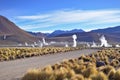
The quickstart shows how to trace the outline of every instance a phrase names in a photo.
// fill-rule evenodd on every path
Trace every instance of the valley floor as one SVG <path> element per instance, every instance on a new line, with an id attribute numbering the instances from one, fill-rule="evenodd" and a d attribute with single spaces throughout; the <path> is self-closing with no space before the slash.
<path id="1" fill-rule="evenodd" d="M 64 54 L 60 53 L 62 54 L 59 54 L 49 55 L 50 54 L 42 56 L 28 58 L 24 59 L 20 59 L 12 61 L 8 61 L 0 62 L 0 80 L 17 80 L 17 78 L 19 78 L 23 76 L 26 72 L 27 70 L 33 68 L 37 68 L 41 67 L 42 68 L 48 65 L 54 64 L 58 62 L 60 62 L 65 59 L 77 58 L 78 57 L 83 54 L 87 55 L 88 54 L 95 52 L 99 51 L 97 50 L 99 49 L 85 49 L 83 50 L 79 50 L 75 51 L 67 52 Z"/>

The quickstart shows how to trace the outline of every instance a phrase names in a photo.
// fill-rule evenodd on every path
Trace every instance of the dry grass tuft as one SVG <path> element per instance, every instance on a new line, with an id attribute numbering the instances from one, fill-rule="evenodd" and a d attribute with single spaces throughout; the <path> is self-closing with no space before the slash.
<path id="1" fill-rule="evenodd" d="M 44 71 L 40 71 L 36 69 L 32 69 L 34 70 L 29 70 L 25 76 L 24 74 L 24 78 L 23 76 L 22 80 L 55 80 L 55 78 L 53 74 L 51 72 L 51 75 L 49 71 L 48 73 Z"/>
<path id="2" fill-rule="evenodd" d="M 114 68 L 110 70 L 108 74 L 108 78 L 111 80 L 113 80 L 115 76 L 116 70 Z"/>
<path id="3" fill-rule="evenodd" d="M 89 77 L 93 80 L 108 80 L 107 76 L 102 72 L 97 73 L 99 74 L 92 75 Z"/>
<path id="4" fill-rule="evenodd" d="M 118 69 L 115 74 L 114 79 L 115 80 L 120 80 L 120 69 Z"/>
<path id="5" fill-rule="evenodd" d="M 80 74 L 78 74 L 74 76 L 69 80 L 84 80 L 84 77 Z"/>
<path id="6" fill-rule="evenodd" d="M 103 72 L 107 75 L 113 68 L 114 70 L 114 67 L 109 65 L 108 65 L 104 67 Z"/>
<path id="7" fill-rule="evenodd" d="M 89 78 L 90 76 L 91 75 L 98 74 L 98 70 L 97 72 L 96 67 L 89 67 L 83 72 L 84 76 L 84 77 Z"/>
<path id="8" fill-rule="evenodd" d="M 33 70 L 28 70 L 27 75 L 26 73 L 22 79 L 23 80 L 37 80 L 38 78 L 39 72 L 41 72 L 36 69 L 31 69 Z"/>

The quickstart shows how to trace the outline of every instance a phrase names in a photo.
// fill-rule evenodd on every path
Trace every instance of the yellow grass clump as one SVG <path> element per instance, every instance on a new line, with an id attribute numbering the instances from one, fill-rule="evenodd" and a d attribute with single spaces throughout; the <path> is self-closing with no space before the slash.
<path id="1" fill-rule="evenodd" d="M 69 80 L 84 80 L 84 79 L 83 75 L 79 74 L 78 74 L 74 76 Z"/>
<path id="2" fill-rule="evenodd" d="M 91 74 L 92 75 L 99 73 L 98 72 L 96 69 L 96 67 L 88 67 L 84 72 L 84 77 L 89 78 Z"/>
<path id="3" fill-rule="evenodd" d="M 115 74 L 114 76 L 114 80 L 120 80 L 120 69 L 118 69 Z"/>
<path id="4" fill-rule="evenodd" d="M 89 77 L 93 80 L 108 80 L 107 76 L 102 72 L 98 72 L 100 73 L 92 75 Z"/>
<path id="5" fill-rule="evenodd" d="M 38 78 L 38 74 L 39 76 L 40 71 L 36 69 L 30 69 L 32 70 L 28 70 L 27 75 L 26 73 L 22 79 L 23 80 L 37 80 Z"/>

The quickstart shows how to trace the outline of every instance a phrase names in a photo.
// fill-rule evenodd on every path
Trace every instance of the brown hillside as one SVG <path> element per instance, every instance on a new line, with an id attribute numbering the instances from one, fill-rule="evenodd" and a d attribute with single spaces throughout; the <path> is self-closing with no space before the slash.
<path id="1" fill-rule="evenodd" d="M 28 42 L 29 43 L 34 43 L 32 42 L 39 40 L 37 38 L 30 34 L 21 29 L 12 22 L 6 18 L 2 16 L 0 16 L 0 44 L 16 44 Z"/>

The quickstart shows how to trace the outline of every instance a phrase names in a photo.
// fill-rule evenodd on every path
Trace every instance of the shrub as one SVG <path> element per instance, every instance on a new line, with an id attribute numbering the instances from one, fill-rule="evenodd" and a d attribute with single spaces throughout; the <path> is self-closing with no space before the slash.
<path id="1" fill-rule="evenodd" d="M 29 70 L 26 75 L 23 75 L 25 76 L 21 79 L 24 80 L 55 80 L 55 78 L 53 74 L 53 73 L 42 71 L 36 70 L 38 69 L 32 69 L 34 70 Z"/>
<path id="2" fill-rule="evenodd" d="M 69 79 L 74 76 L 76 75 L 74 71 L 75 70 L 69 69 L 67 75 L 65 76 Z"/>
<path id="3" fill-rule="evenodd" d="M 115 74 L 114 80 L 120 80 L 120 69 L 118 69 Z"/>
<path id="4" fill-rule="evenodd" d="M 62 67 L 59 69 L 54 71 L 55 76 L 55 80 L 62 80 L 66 78 L 68 72 L 67 69 L 66 69 Z"/>
<path id="5" fill-rule="evenodd" d="M 113 59 L 111 63 L 112 66 L 117 67 L 119 63 L 119 60 Z"/>
<path id="6" fill-rule="evenodd" d="M 56 80 L 54 75 L 53 74 L 53 73 L 43 71 L 39 72 L 38 77 L 38 79 L 36 80 Z"/>
<path id="7" fill-rule="evenodd" d="M 93 80 L 108 80 L 107 76 L 102 72 L 98 72 L 100 73 L 92 75 L 89 77 Z"/>
<path id="8" fill-rule="evenodd" d="M 89 67 L 84 71 L 83 75 L 84 73 L 84 77 L 89 78 L 91 74 L 92 75 L 97 74 L 98 73 L 96 69 L 96 67 Z"/>
<path id="9" fill-rule="evenodd" d="M 84 77 L 80 74 L 78 74 L 74 76 L 69 80 L 84 80 Z"/>
<path id="10" fill-rule="evenodd" d="M 108 74 L 108 78 L 111 80 L 113 80 L 115 76 L 116 71 L 115 70 L 114 68 L 110 70 Z"/>
<path id="11" fill-rule="evenodd" d="M 112 69 L 113 69 L 115 68 L 109 65 L 108 65 L 104 67 L 102 71 L 107 75 Z"/>
<path id="12" fill-rule="evenodd" d="M 38 80 L 39 71 L 35 69 L 31 69 L 33 70 L 29 70 L 27 73 L 27 75 L 26 73 L 22 79 L 23 80 Z"/>

